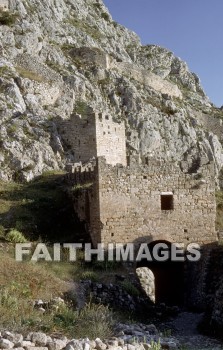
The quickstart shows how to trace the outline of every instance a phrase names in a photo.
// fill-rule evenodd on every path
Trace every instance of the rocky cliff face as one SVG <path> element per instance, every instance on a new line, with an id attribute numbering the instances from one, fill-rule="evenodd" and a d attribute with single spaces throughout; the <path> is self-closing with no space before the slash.
<path id="1" fill-rule="evenodd" d="M 17 15 L 10 21 L 1 20 L 6 14 L 1 14 L 0 23 L 0 129 L 0 178 L 5 180 L 18 179 L 29 180 L 47 170 L 63 169 L 68 161 L 72 161 L 74 150 L 70 149 L 59 123 L 75 113 L 84 114 L 91 108 L 97 111 L 105 111 L 118 120 L 124 119 L 126 123 L 126 132 L 128 152 L 145 157 L 157 157 L 180 161 L 181 167 L 187 170 L 195 169 L 213 159 L 218 172 L 223 165 L 222 134 L 223 111 L 214 107 L 205 94 L 196 75 L 190 72 L 186 64 L 166 49 L 154 45 L 142 46 L 137 35 L 113 21 L 101 0 L 10 0 L 9 18 L 14 11 Z"/>

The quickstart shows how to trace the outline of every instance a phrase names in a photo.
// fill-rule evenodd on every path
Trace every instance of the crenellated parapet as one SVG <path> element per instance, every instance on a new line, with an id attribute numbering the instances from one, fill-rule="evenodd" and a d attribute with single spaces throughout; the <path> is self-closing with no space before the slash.
<path id="1" fill-rule="evenodd" d="M 68 173 L 67 172 L 66 178 L 69 185 L 75 185 L 88 183 L 94 181 L 96 176 L 96 166 L 95 162 L 94 162 L 83 165 L 79 163 L 73 163 L 67 164 L 66 169 Z"/>

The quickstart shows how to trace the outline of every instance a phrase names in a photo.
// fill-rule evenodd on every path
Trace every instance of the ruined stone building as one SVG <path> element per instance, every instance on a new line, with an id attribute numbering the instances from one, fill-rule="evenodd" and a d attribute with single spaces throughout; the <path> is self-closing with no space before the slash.
<path id="1" fill-rule="evenodd" d="M 114 122 L 111 116 L 98 113 L 85 118 L 74 116 L 67 128 L 64 135 L 69 140 L 74 152 L 75 161 L 86 163 L 94 156 L 97 162 L 84 165 L 78 164 L 71 166 L 68 176 L 73 191 L 74 208 L 81 221 L 85 222 L 92 239 L 94 246 L 98 243 L 127 243 L 131 242 L 138 243 L 164 240 L 172 243 L 177 242 L 187 243 L 194 242 L 202 244 L 207 244 L 216 241 L 215 222 L 216 211 L 214 170 L 213 163 L 203 166 L 195 173 L 184 173 L 178 164 L 146 158 L 138 164 L 130 155 L 126 161 L 125 133 L 124 124 Z"/>

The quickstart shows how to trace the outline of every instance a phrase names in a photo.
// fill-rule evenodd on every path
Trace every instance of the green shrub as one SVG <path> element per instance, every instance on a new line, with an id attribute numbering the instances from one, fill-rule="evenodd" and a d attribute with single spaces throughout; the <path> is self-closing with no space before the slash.
<path id="1" fill-rule="evenodd" d="M 0 25 L 3 25 L 12 26 L 15 22 L 18 17 L 18 15 L 9 11 L 6 11 L 0 10 Z"/>
<path id="2" fill-rule="evenodd" d="M 80 191 L 88 189 L 94 184 L 92 183 L 87 183 L 85 184 L 80 184 L 74 185 L 71 189 L 70 188 L 71 192 L 75 193 L 73 192 L 82 192 Z"/>
<path id="3" fill-rule="evenodd" d="M 10 70 L 8 66 L 1 66 L 0 69 L 0 75 L 1 77 L 6 75 L 10 73 Z"/>
<path id="4" fill-rule="evenodd" d="M 53 317 L 53 323 L 54 327 L 65 330 L 69 333 L 73 331 L 78 319 L 77 315 L 77 311 L 74 311 L 70 306 L 69 308 L 66 304 L 61 307 L 61 308 Z"/>
<path id="5" fill-rule="evenodd" d="M 86 304 L 84 308 L 79 312 L 78 316 L 78 320 L 77 324 L 75 328 L 75 336 L 78 336 L 80 338 L 89 337 L 90 339 L 94 339 L 98 337 L 102 339 L 107 338 L 112 335 L 112 331 L 114 323 L 113 317 L 113 313 L 109 309 L 107 306 L 102 305 L 98 305 L 91 303 Z"/>
<path id="6" fill-rule="evenodd" d="M 150 344 L 151 346 L 151 350 L 161 350 L 162 346 L 161 348 L 160 340 L 157 341 L 159 342 L 156 342 L 152 340 Z"/>
<path id="7" fill-rule="evenodd" d="M 75 109 L 75 113 L 83 115 L 87 115 L 89 112 L 89 107 L 87 103 L 87 102 L 79 100 L 77 102 L 76 100 Z"/>
<path id="8" fill-rule="evenodd" d="M 101 15 L 101 16 L 104 20 L 109 21 L 109 19 L 110 19 L 108 14 L 105 12 L 104 11 Z"/>
<path id="9" fill-rule="evenodd" d="M 17 132 L 18 126 L 16 124 L 13 124 L 9 125 L 9 126 L 7 130 L 9 134 L 13 134 Z"/>
<path id="10" fill-rule="evenodd" d="M 98 3 L 94 3 L 93 6 L 98 9 L 101 10 L 102 6 L 102 5 Z"/>
<path id="11" fill-rule="evenodd" d="M 97 273 L 93 271 L 87 270 L 88 271 L 84 271 L 81 275 L 81 280 L 90 280 L 94 282 L 97 282 L 99 279 Z"/>
<path id="12" fill-rule="evenodd" d="M 121 284 L 123 288 L 129 295 L 134 296 L 139 296 L 140 292 L 139 291 L 130 281 L 126 280 L 121 283 Z"/>
<path id="13" fill-rule="evenodd" d="M 9 233 L 6 236 L 7 240 L 13 243 L 23 243 L 27 242 L 26 238 L 24 236 L 21 232 L 16 229 L 11 229 Z"/>

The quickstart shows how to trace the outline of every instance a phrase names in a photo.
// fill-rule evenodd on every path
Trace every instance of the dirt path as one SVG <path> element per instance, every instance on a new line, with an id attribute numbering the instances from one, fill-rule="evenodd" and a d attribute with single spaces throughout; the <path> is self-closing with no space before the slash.
<path id="1" fill-rule="evenodd" d="M 193 313 L 187 312 L 182 312 L 173 320 L 165 324 L 165 326 L 172 330 L 173 335 L 179 340 L 182 345 L 183 343 L 183 349 L 188 350 L 218 350 L 223 349 L 223 343 L 215 339 L 202 335 L 198 332 L 197 327 L 202 318 L 202 314 Z"/>

